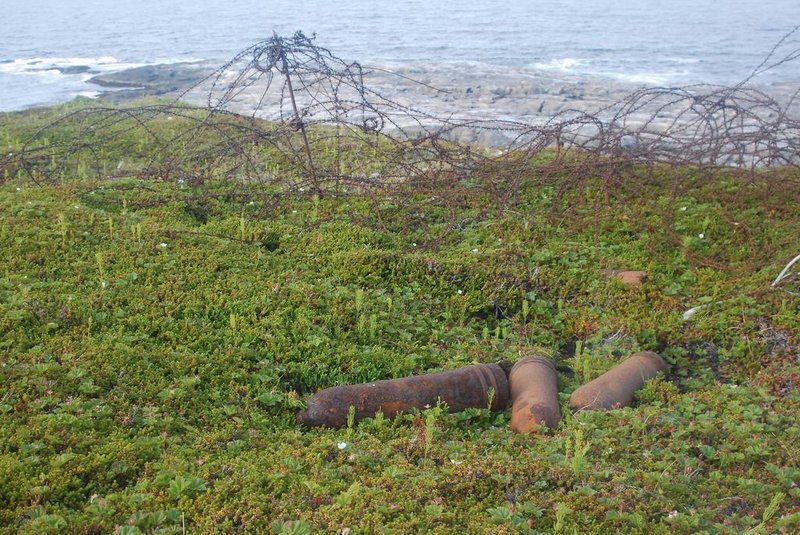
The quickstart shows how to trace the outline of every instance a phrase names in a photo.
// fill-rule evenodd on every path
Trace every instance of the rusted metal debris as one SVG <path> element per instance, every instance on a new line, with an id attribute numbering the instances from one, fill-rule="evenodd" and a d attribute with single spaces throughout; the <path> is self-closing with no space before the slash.
<path id="1" fill-rule="evenodd" d="M 613 278 L 618 280 L 623 284 L 631 286 L 640 286 L 647 277 L 647 272 L 643 271 L 621 270 L 615 270 L 606 269 L 600 271 L 606 278 L 611 279 Z"/>
<path id="2" fill-rule="evenodd" d="M 558 380 L 555 367 L 549 359 L 539 356 L 531 356 L 522 359 L 516 363 L 509 373 L 510 396 L 512 404 L 512 411 L 510 423 L 511 430 L 520 433 L 529 433 L 535 431 L 540 423 L 553 430 L 558 426 L 561 416 L 558 400 Z"/>
<path id="3" fill-rule="evenodd" d="M 610 409 L 627 406 L 631 404 L 635 392 L 643 386 L 646 381 L 661 372 L 666 372 L 667 364 L 658 354 L 648 351 L 636 353 L 607 372 L 574 391 L 570 398 L 569 403 L 572 408 L 578 410 L 603 409 Z"/>
<path id="4" fill-rule="evenodd" d="M 350 406 L 355 408 L 355 421 L 374 416 L 379 411 L 390 419 L 399 413 L 413 409 L 422 409 L 435 406 L 441 400 L 451 413 L 470 408 L 490 408 L 494 410 L 501 410 L 507 407 L 509 399 L 508 379 L 502 368 L 495 364 L 479 364 L 432 374 L 353 385 L 337 386 L 320 391 L 309 399 L 306 410 L 299 413 L 297 417 L 299 422 L 308 426 L 343 427 L 347 425 Z"/>
<path id="5" fill-rule="evenodd" d="M 381 412 L 387 419 L 409 410 L 430 408 L 442 401 L 450 412 L 458 412 L 468 408 L 488 408 L 494 410 L 504 410 L 511 400 L 512 406 L 510 429 L 518 433 L 534 433 L 540 425 L 551 430 L 557 427 L 562 418 L 558 398 L 558 378 L 554 365 L 549 359 L 539 356 L 529 356 L 518 361 L 507 374 L 498 364 L 480 364 L 437 373 L 360 384 L 331 387 L 318 392 L 308 400 L 307 409 L 298 413 L 297 420 L 307 426 L 345 427 L 352 409 L 353 423 Z M 612 409 L 630 405 L 635 392 L 643 386 L 647 380 L 668 369 L 666 362 L 653 351 L 637 352 L 604 374 L 577 389 L 570 398 L 569 405 L 575 410 L 600 409 Z"/>

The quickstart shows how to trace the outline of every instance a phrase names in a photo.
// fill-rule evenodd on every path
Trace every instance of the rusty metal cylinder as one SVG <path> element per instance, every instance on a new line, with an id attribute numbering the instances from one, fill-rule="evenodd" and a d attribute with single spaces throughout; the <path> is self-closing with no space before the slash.
<path id="1" fill-rule="evenodd" d="M 558 426 L 561 416 L 558 400 L 558 380 L 555 367 L 549 359 L 539 356 L 530 356 L 520 360 L 514 365 L 509 374 L 510 399 L 512 404 L 510 427 L 512 431 L 519 433 L 532 433 L 540 423 L 550 429 L 554 429 Z"/>
<path id="2" fill-rule="evenodd" d="M 307 401 L 307 409 L 298 413 L 297 418 L 300 423 L 310 426 L 325 426 L 333 428 L 346 426 L 350 406 L 355 407 L 355 420 L 372 417 L 380 410 L 388 418 L 394 417 L 399 412 L 436 406 L 438 399 L 446 404 L 450 412 L 457 412 L 469 408 L 490 408 L 496 410 L 506 409 L 509 398 L 508 378 L 502 368 L 495 364 L 480 364 L 431 374 L 353 385 L 331 387 L 315 394 Z"/>
<path id="3" fill-rule="evenodd" d="M 607 372 L 574 391 L 570 398 L 569 403 L 572 408 L 581 410 L 602 409 L 609 409 L 627 406 L 631 404 L 635 392 L 642 387 L 647 380 L 667 370 L 667 363 L 658 355 L 652 351 L 637 352 Z"/>

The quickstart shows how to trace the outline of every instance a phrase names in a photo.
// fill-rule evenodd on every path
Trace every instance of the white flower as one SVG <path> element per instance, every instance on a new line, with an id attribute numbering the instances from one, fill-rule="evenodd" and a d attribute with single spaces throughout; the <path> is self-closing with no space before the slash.
<path id="1" fill-rule="evenodd" d="M 101 288 L 105 289 L 107 286 L 107 282 L 105 281 L 101 281 Z"/>
<path id="2" fill-rule="evenodd" d="M 347 443 L 345 442 L 338 442 L 337 447 L 341 450 L 345 449 L 347 447 Z"/>
<path id="3" fill-rule="evenodd" d="M 80 207 L 79 205 L 75 205 L 74 207 L 75 209 L 79 209 Z"/>
<path id="4" fill-rule="evenodd" d="M 252 206 L 256 204 L 255 203 L 254 201 L 250 201 L 249 204 L 250 205 Z"/>
<path id="5" fill-rule="evenodd" d="M 477 248 L 473 248 L 472 251 L 472 253 L 477 253 L 478 251 L 478 249 Z"/>
<path id="6" fill-rule="evenodd" d="M 450 460 L 451 464 L 455 465 L 459 465 L 462 464 L 462 461 L 461 461 L 454 459 L 451 458 Z"/>
<path id="7" fill-rule="evenodd" d="M 297 210 L 292 210 L 292 214 L 296 214 L 297 212 Z"/>
<path id="8" fill-rule="evenodd" d="M 688 207 L 684 206 L 680 208 L 680 211 L 684 212 L 685 210 L 686 212 L 687 208 Z"/>
<path id="9" fill-rule="evenodd" d="M 700 233 L 698 236 L 698 238 L 702 239 L 706 236 L 705 235 L 704 233 Z"/>
<path id="10" fill-rule="evenodd" d="M 165 242 L 161 242 L 160 245 L 161 248 L 165 248 L 169 245 Z"/>
<path id="11" fill-rule="evenodd" d="M 16 191 L 19 192 L 21 191 L 21 188 L 20 187 L 16 187 Z"/>
<path id="12" fill-rule="evenodd" d="M 416 242 L 412 242 L 412 246 L 415 247 L 417 247 L 417 243 Z"/>
<path id="13" fill-rule="evenodd" d="M 457 290 L 458 295 L 463 295 L 463 290 L 459 289 L 460 290 Z"/>
<path id="14" fill-rule="evenodd" d="M 678 516 L 678 512 L 675 510 L 669 511 L 668 518 L 675 518 Z"/>

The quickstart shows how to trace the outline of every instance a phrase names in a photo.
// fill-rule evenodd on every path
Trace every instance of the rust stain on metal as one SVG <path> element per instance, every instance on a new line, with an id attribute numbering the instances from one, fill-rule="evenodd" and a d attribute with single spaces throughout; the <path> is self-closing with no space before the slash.
<path id="1" fill-rule="evenodd" d="M 432 374 L 353 385 L 337 386 L 320 391 L 309 399 L 306 410 L 297 414 L 298 421 L 309 426 L 344 427 L 347 423 L 348 410 L 351 406 L 355 408 L 355 421 L 374 416 L 379 410 L 388 418 L 413 408 L 422 409 L 435 406 L 439 399 L 446 404 L 450 412 L 457 412 L 471 407 L 501 410 L 507 406 L 509 398 L 508 380 L 504 370 L 495 364 L 481 364 Z"/>
<path id="2" fill-rule="evenodd" d="M 569 403 L 572 408 L 580 410 L 589 409 L 609 409 L 627 406 L 631 404 L 635 391 L 641 388 L 647 380 L 667 370 L 667 364 L 660 356 L 653 352 L 646 351 L 634 354 L 604 374 L 577 389 L 571 396 Z"/>
<path id="3" fill-rule="evenodd" d="M 538 356 L 530 356 L 522 359 L 516 363 L 509 374 L 509 384 L 512 407 L 510 426 L 512 431 L 520 433 L 529 433 L 534 431 L 538 425 L 543 423 L 548 429 L 556 429 L 561 418 L 560 408 L 558 402 L 558 384 L 556 371 L 552 363 L 546 358 Z"/>

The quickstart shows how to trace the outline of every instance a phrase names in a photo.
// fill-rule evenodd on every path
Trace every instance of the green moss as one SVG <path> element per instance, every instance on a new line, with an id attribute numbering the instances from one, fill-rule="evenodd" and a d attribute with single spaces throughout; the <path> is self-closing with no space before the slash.
<path id="1" fill-rule="evenodd" d="M 772 278 L 796 252 L 798 195 L 788 194 L 764 207 L 764 189 L 722 176 L 675 200 L 669 187 L 650 184 L 640 202 L 575 204 L 568 218 L 552 217 L 554 190 L 523 183 L 516 212 L 489 217 L 467 203 L 459 223 L 433 247 L 423 247 L 423 237 L 437 233 L 437 208 L 431 207 L 427 230 L 394 219 L 389 205 L 376 226 L 372 204 L 361 198 L 284 197 L 266 219 L 247 200 L 226 194 L 225 184 L 211 181 L 200 190 L 162 182 L 89 183 L 77 180 L 43 188 L 9 178 L 0 189 L 0 455 L 0 533 L 110 532 L 117 526 L 153 533 L 163 530 L 311 532 L 548 533 L 554 532 L 735 533 L 752 529 L 796 531 L 799 511 L 797 352 L 798 302 L 792 295 L 767 290 Z M 307 430 L 296 424 L 295 414 L 308 394 L 330 385 L 396 377 L 510 357 L 534 347 L 556 358 L 563 396 L 634 351 L 654 348 L 673 365 L 669 377 L 653 381 L 639 393 L 636 407 L 568 418 L 554 434 L 523 438 L 508 432 L 508 414 L 476 409 L 454 414 L 412 413 L 392 421 L 371 418 L 348 430 Z M 601 275 L 604 268 L 645 269 L 649 276 L 642 287 L 626 287 Z M 1 117 L 10 139 L 36 125 L 37 113 Z M 686 308 L 706 304 L 688 321 L 681 317 Z M 664 228 L 664 208 L 674 208 L 668 233 Z"/>

